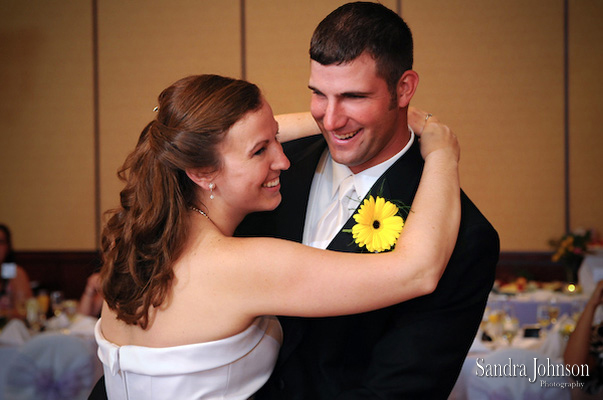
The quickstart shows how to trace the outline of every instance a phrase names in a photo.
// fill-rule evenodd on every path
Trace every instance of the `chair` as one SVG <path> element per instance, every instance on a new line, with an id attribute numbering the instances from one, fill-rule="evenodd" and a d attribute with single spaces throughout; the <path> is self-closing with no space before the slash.
<path id="1" fill-rule="evenodd" d="M 35 337 L 23 345 L 16 355 L 11 359 L 6 379 L 4 398 L 16 400 L 31 400 L 35 399 L 48 400 L 69 399 L 73 400 L 86 399 L 95 379 L 95 357 L 86 345 L 83 340 L 78 337 L 55 333 L 45 333 Z"/>
<path id="2" fill-rule="evenodd" d="M 541 353 L 517 348 L 499 349 L 476 360 L 476 364 L 467 380 L 467 397 L 471 400 L 487 399 L 492 400 L 571 400 L 571 389 L 563 386 L 571 381 L 567 376 L 545 376 L 535 376 L 534 367 L 534 359 L 540 364 L 548 365 L 547 357 Z M 550 364 L 557 365 L 555 361 L 551 359 Z"/>

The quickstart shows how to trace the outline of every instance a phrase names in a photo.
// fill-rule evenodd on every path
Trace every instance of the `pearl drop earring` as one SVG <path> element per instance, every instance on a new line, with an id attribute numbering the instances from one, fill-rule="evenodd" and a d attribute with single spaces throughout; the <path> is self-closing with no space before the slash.
<path id="1" fill-rule="evenodd" d="M 215 196 L 213 194 L 213 190 L 215 187 L 215 183 L 211 182 L 213 183 L 209 183 L 210 195 L 210 200 L 213 200 Z"/>

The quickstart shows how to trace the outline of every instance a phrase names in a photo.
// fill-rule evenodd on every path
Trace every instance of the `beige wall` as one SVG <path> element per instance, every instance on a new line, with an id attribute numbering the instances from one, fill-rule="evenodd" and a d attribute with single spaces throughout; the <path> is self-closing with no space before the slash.
<path id="1" fill-rule="evenodd" d="M 603 112 L 603 79 L 602 75 L 603 57 L 603 17 L 603 1 L 592 1 L 571 1 L 569 50 L 570 56 L 569 126 L 570 136 L 569 148 L 570 154 L 570 216 L 573 226 L 596 226 L 603 235 L 603 129 L 600 122 Z"/>
<path id="2" fill-rule="evenodd" d="M 95 11 L 94 2 L 34 1 L 0 0 L 0 83 L 2 90 L 0 105 L 0 220 L 11 225 L 18 250 L 94 250 L 98 239 L 96 215 L 117 203 L 120 184 L 114 174 L 152 114 L 159 91 L 180 77 L 197 73 L 215 73 L 246 78 L 261 85 L 276 113 L 306 110 L 309 98 L 307 48 L 312 30 L 322 17 L 345 1 L 247 0 L 101 1 Z M 596 124 L 603 112 L 601 62 L 603 2 L 595 0 L 569 0 L 569 97 L 564 95 L 564 4 L 562 0 L 505 1 L 483 0 L 389 0 L 382 3 L 401 13 L 413 30 L 415 41 L 415 67 L 421 78 L 414 104 L 438 115 L 458 133 L 462 146 L 462 180 L 464 189 L 499 230 L 505 251 L 547 251 L 547 240 L 564 232 L 567 214 L 572 228 L 591 227 L 603 231 L 602 136 Z M 569 109 L 569 206 L 565 198 L 565 108 Z M 94 58 L 94 15 L 97 21 L 98 57 Z M 98 93 L 94 86 L 94 66 L 98 72 Z"/>
<path id="3" fill-rule="evenodd" d="M 528 8 L 523 1 L 511 0 L 505 2 L 456 0 L 446 2 L 446 7 L 437 7 L 438 0 L 425 1 L 404 1 L 403 15 L 407 18 L 416 37 L 416 68 L 422 76 L 415 104 L 427 107 L 453 127 L 458 134 L 462 145 L 462 186 L 498 230 L 505 249 L 514 250 L 546 249 L 547 239 L 564 232 L 564 153 L 563 6 L 562 1 L 531 0 Z"/>
<path id="4" fill-rule="evenodd" d="M 12 227 L 14 244 L 19 249 L 89 249 L 95 246 L 95 215 L 93 113 L 92 11 L 91 2 L 68 2 L 57 0 L 27 2 L 0 0 L 0 120 L 0 220 Z"/>
<path id="5" fill-rule="evenodd" d="M 165 1 L 131 0 L 127 1 L 112 0 L 99 2 L 98 16 L 99 34 L 99 68 L 100 88 L 99 92 L 100 142 L 100 204 L 103 211 L 118 204 L 121 183 L 116 177 L 116 172 L 134 146 L 142 129 L 154 117 L 153 110 L 157 103 L 157 97 L 162 90 L 178 79 L 188 75 L 203 73 L 216 73 L 229 76 L 239 77 L 241 72 L 241 52 L 240 9 L 238 1 L 191 0 Z"/>

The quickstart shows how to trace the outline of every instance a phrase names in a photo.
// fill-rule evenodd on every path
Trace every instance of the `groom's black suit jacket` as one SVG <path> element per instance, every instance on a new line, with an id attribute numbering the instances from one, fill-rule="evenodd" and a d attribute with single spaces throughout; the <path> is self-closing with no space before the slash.
<path id="1" fill-rule="evenodd" d="M 455 250 L 444 274 L 434 293 L 380 310 L 348 316 L 327 318 L 305 318 L 279 317 L 284 330 L 284 342 L 272 377 L 256 396 L 256 400 L 385 399 L 446 399 L 454 384 L 481 320 L 488 294 L 492 287 L 499 250 L 499 241 L 497 232 L 467 197 L 462 193 L 462 220 Z M 285 144 L 285 151 L 293 166 L 281 175 L 282 202 L 274 212 L 251 214 L 239 228 L 238 235 L 273 236 L 301 242 L 310 187 L 317 163 L 327 144 L 320 135 Z M 371 194 L 410 205 L 418 186 L 423 167 L 419 146 L 416 142 L 374 185 Z M 339 232 L 328 248 L 336 251 L 356 252 L 361 250 L 353 243 L 351 234 Z M 353 226 L 354 220 L 350 219 L 343 229 Z"/>

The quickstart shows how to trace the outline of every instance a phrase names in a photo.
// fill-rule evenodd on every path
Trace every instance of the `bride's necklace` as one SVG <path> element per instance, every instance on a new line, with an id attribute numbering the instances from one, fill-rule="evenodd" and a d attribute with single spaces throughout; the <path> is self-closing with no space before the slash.
<path id="1" fill-rule="evenodd" d="M 193 206 L 190 206 L 189 208 L 194 211 L 195 211 L 199 213 L 211 221 L 210 217 L 203 211 L 200 209 Z"/>

